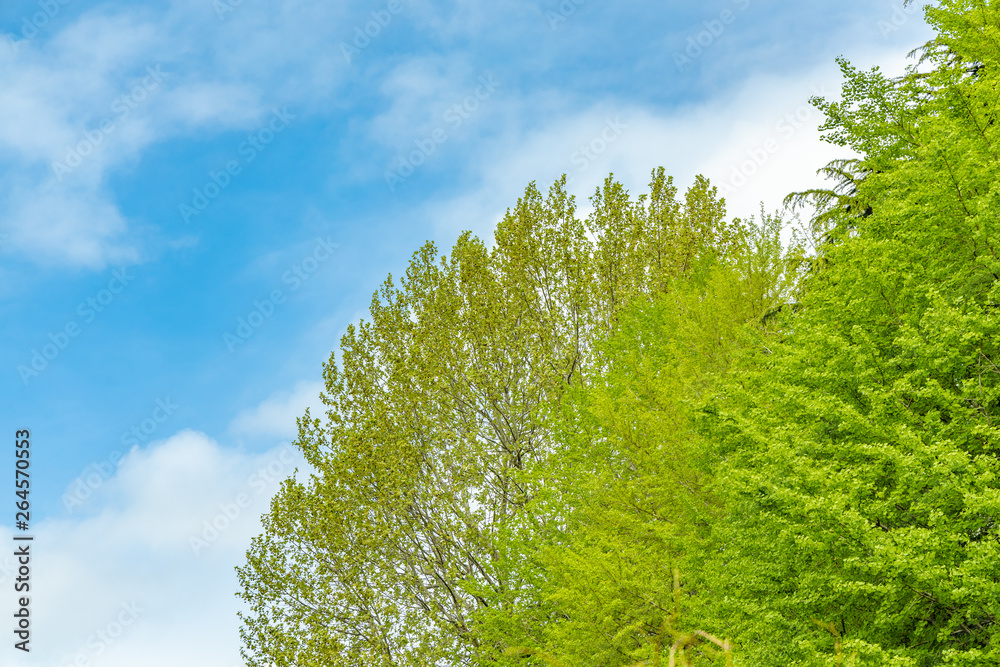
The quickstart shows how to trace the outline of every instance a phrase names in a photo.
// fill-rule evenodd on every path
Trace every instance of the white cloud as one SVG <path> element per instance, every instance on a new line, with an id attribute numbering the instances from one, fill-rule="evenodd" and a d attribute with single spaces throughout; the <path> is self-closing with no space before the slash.
<path id="1" fill-rule="evenodd" d="M 200 82 L 182 82 L 165 94 L 163 99 L 159 104 L 161 108 L 161 122 L 195 128 L 202 126 L 217 126 L 222 129 L 237 127 L 248 128 L 259 121 L 262 108 L 261 97 L 259 92 L 248 86 L 224 83 Z"/>
<path id="2" fill-rule="evenodd" d="M 344 10 L 325 3 L 294 0 L 265 6 L 243 3 L 221 21 L 209 3 L 175 0 L 162 11 L 138 5 L 114 11 L 105 6 L 87 10 L 59 31 L 50 25 L 17 42 L 8 34 L 0 51 L 0 155 L 8 168 L 0 183 L 0 200 L 11 199 L 0 218 L 0 232 L 10 234 L 3 250 L 42 263 L 102 269 L 110 264 L 143 259 L 143 231 L 122 214 L 106 182 L 111 171 L 134 162 L 154 143 L 206 131 L 213 132 L 254 129 L 274 106 L 293 102 L 305 105 L 328 94 L 340 77 L 330 63 L 341 56 L 328 47 L 330 32 L 345 29 L 335 20 Z"/>
<path id="3" fill-rule="evenodd" d="M 235 567 L 242 562 L 251 537 L 260 531 L 259 518 L 282 479 L 304 465 L 298 453 L 286 445 L 255 456 L 224 448 L 202 433 L 184 431 L 145 450 L 134 449 L 123 461 L 115 475 L 95 493 L 90 517 L 46 520 L 34 525 L 31 567 L 32 650 L 29 658 L 17 651 L 8 665 L 69 665 L 82 655 L 95 667 L 159 666 L 224 667 L 240 665 Z M 0 576 L 7 591 L 14 575 L 12 558 L 0 557 Z M 0 595 L 0 616 L 11 620 L 14 610 L 13 595 Z M 0 542 L 12 544 L 9 528 L 0 528 Z"/>
<path id="4" fill-rule="evenodd" d="M 246 410 L 237 415 L 230 425 L 229 430 L 233 435 L 250 439 L 267 438 L 292 439 L 297 433 L 297 418 L 303 416 L 305 409 L 309 407 L 313 416 L 321 416 L 324 409 L 319 397 L 324 388 L 323 382 L 304 382 L 297 383 L 292 391 L 277 392 L 254 408 Z"/>
<path id="5" fill-rule="evenodd" d="M 139 260 L 139 249 L 122 238 L 126 230 L 126 223 L 115 205 L 96 189 L 76 187 L 58 187 L 49 180 L 39 184 L 17 187 L 9 194 L 7 219 L 11 245 L 31 251 L 36 260 L 42 263 L 67 263 L 99 269 L 109 264 L 133 264 Z"/>
<path id="6" fill-rule="evenodd" d="M 312 0 L 230 4 L 233 10 L 220 17 L 211 4 L 196 0 L 173 0 L 161 9 L 139 6 L 113 11 L 105 5 L 85 11 L 59 31 L 54 22 L 14 48 L 0 48 L 0 150 L 10 174 L 0 181 L 0 199 L 11 199 L 0 218 L 0 232 L 11 235 L 3 250 L 45 263 L 100 268 L 123 261 L 142 261 L 144 232 L 122 214 L 106 183 L 109 172 L 134 162 L 154 143 L 196 134 L 251 128 L 276 104 L 294 104 L 304 114 L 339 104 L 334 91 L 363 68 L 380 79 L 391 106 L 368 124 L 365 136 L 396 151 L 413 150 L 413 142 L 442 123 L 443 108 L 471 94 L 479 74 L 468 57 L 425 56 L 377 61 L 385 49 L 376 45 L 362 53 L 364 62 L 346 63 L 337 45 L 352 38 L 356 25 L 370 19 L 371 8 Z M 776 88 L 746 89 L 739 108 L 733 95 L 719 97 L 699 109 L 703 119 L 620 103 L 610 98 L 589 103 L 582 111 L 574 101 L 554 102 L 550 93 L 519 101 L 509 81 L 467 127 L 495 138 L 472 142 L 481 162 L 473 168 L 487 185 L 431 209 L 454 217 L 483 213 L 492 222 L 533 177 L 543 182 L 573 168 L 571 156 L 579 142 L 590 140 L 608 112 L 630 117 L 633 131 L 580 176 L 580 192 L 588 192 L 612 166 L 622 175 L 645 174 L 656 164 L 666 164 L 679 179 L 697 169 L 718 169 L 717 181 L 747 148 L 728 152 L 724 144 L 739 145 L 746 136 L 732 131 L 739 120 L 770 124 L 793 90 L 797 107 L 804 95 L 792 77 Z M 439 4 L 414 0 L 377 38 L 385 48 L 406 22 L 433 39 L 449 40 L 488 32 L 522 30 L 525 20 L 552 39 L 538 6 L 508 1 L 487 8 L 465 2 Z M 785 151 L 730 203 L 743 209 L 751 188 L 770 201 L 780 179 L 767 173 L 814 171 L 813 147 L 796 137 Z M 50 165 L 63 160 L 104 120 L 115 120 L 115 130 L 70 174 L 57 179 Z M 162 66 L 166 79 L 125 118 L 110 107 L 145 77 L 146 67 Z"/>
<path id="7" fill-rule="evenodd" d="M 588 199 L 611 172 L 635 195 L 645 192 L 652 169 L 663 165 L 682 193 L 699 173 L 708 177 L 726 199 L 729 216 L 756 216 L 762 202 L 767 212 L 782 208 L 783 199 L 789 192 L 825 185 L 816 171 L 833 159 L 852 156 L 849 151 L 822 141 L 818 129 L 824 115 L 807 102 L 812 95 L 838 98 L 842 77 L 835 62 L 809 71 L 751 77 L 738 88 L 697 104 L 666 111 L 606 99 L 578 112 L 550 113 L 547 121 L 529 130 L 507 131 L 494 140 L 485 140 L 469 159 L 468 171 L 480 185 L 451 198 L 428 201 L 424 214 L 437 225 L 437 232 L 451 237 L 467 227 L 491 238 L 492 228 L 533 179 L 544 193 L 563 172 L 570 178 L 569 191 L 576 195 L 580 216 L 590 211 Z M 871 55 L 867 60 L 889 64 L 881 69 L 891 75 L 900 73 L 907 62 L 894 51 Z M 524 99 L 519 103 L 524 116 L 554 105 Z"/>
<path id="8" fill-rule="evenodd" d="M 110 15 L 95 11 L 84 15 L 47 41 L 39 37 L 21 43 L 16 50 L 0 48 L 0 154 L 20 168 L 10 170 L 0 184 L 10 202 L 0 224 L 11 236 L 6 249 L 45 264 L 64 264 L 101 270 L 109 264 L 141 260 L 141 239 L 134 234 L 105 185 L 107 171 L 137 157 L 149 144 L 193 126 L 244 123 L 260 110 L 258 95 L 245 87 L 228 84 L 195 84 L 174 82 L 163 58 L 167 36 L 147 17 L 125 13 Z"/>

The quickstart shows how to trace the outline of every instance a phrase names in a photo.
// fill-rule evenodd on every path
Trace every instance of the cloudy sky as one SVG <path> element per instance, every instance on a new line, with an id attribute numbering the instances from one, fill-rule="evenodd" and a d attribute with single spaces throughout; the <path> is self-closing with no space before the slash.
<path id="1" fill-rule="evenodd" d="M 837 95 L 840 79 L 834 57 L 899 73 L 909 50 L 930 38 L 918 7 L 903 9 L 900 0 L 713 0 L 656 2 L 631 0 L 269 0 L 6 0 L 0 9 L 0 235 L 0 391 L 2 428 L 32 430 L 33 636 L 30 656 L 13 649 L 8 628 L 0 659 L 4 665 L 174 665 L 226 667 L 240 665 L 235 574 L 270 495 L 300 461 L 289 444 L 303 408 L 317 402 L 322 368 L 348 324 L 364 317 L 373 292 L 388 274 L 401 275 L 412 252 L 429 239 L 446 249 L 465 228 L 486 236 L 531 180 L 544 188 L 565 172 L 581 205 L 610 171 L 638 194 L 660 164 L 683 186 L 701 172 L 721 187 L 734 216 L 776 209 L 787 192 L 816 184 L 814 170 L 841 153 L 818 140 L 819 113 L 806 103 L 811 95 Z M 11 625 L 13 559 L 0 555 L 0 614 Z M 12 487 L 0 519 L 0 553 L 8 554 L 14 524 Z"/>

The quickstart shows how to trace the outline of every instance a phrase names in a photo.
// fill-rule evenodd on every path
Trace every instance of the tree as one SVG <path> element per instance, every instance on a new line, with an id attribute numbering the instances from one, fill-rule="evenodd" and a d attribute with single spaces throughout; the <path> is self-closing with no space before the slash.
<path id="1" fill-rule="evenodd" d="M 653 173 L 650 195 L 635 201 L 610 176 L 593 197 L 594 211 L 585 223 L 576 218 L 574 199 L 565 192 L 565 177 L 543 197 L 532 183 L 497 228 L 494 249 L 465 233 L 445 257 L 430 242 L 417 252 L 398 288 L 390 277 L 372 300 L 371 320 L 350 328 L 341 342 L 341 355 L 325 364 L 325 420 L 307 413 L 301 421 L 297 445 L 316 472 L 307 485 L 286 480 L 263 521 L 264 533 L 255 539 L 239 572 L 243 598 L 251 609 L 243 618 L 244 655 L 251 665 L 459 665 L 505 649 L 482 638 L 476 618 L 490 604 L 507 604 L 530 585 L 504 555 L 505 526 L 522 514 L 534 491 L 521 476 L 552 444 L 543 417 L 569 387 L 586 382 L 596 335 L 615 329 L 620 314 L 635 298 L 660 291 L 676 276 L 688 273 L 704 249 L 727 241 L 723 205 L 705 179 L 699 177 L 680 203 L 671 180 L 660 169 Z"/>
<path id="2" fill-rule="evenodd" d="M 992 2 L 946 0 L 926 11 L 939 36 L 927 56 L 934 69 L 892 82 L 876 71 L 861 74 L 844 63 L 846 80 L 842 103 L 823 103 L 829 140 L 856 149 L 867 172 L 856 194 L 872 208 L 866 218 L 836 211 L 837 242 L 823 246 L 824 269 L 808 277 L 798 313 L 784 320 L 785 339 L 755 361 L 759 369 L 731 381 L 702 432 L 719 443 L 722 466 L 718 488 L 727 490 L 728 520 L 715 525 L 715 590 L 728 592 L 714 613 L 737 629 L 748 663 L 763 665 L 827 664 L 835 636 L 866 665 L 986 665 L 1000 662 L 1000 525 L 1000 435 L 994 422 L 1000 409 L 1000 322 L 996 307 L 1000 300 L 997 126 L 1000 9 Z"/>
<path id="3" fill-rule="evenodd" d="M 548 421 L 554 444 L 524 476 L 536 490 L 519 522 L 510 522 L 505 538 L 506 556 L 530 585 L 502 605 L 492 605 L 481 611 L 482 633 L 507 648 L 511 665 L 533 656 L 538 664 L 625 666 L 654 658 L 658 643 L 673 644 L 672 632 L 716 623 L 702 614 L 704 548 L 711 525 L 725 517 L 725 508 L 711 487 L 717 462 L 711 442 L 695 431 L 700 407 L 717 390 L 720 378 L 731 372 L 741 348 L 764 345 L 769 334 L 765 316 L 790 296 L 796 277 L 790 270 L 793 252 L 781 247 L 781 220 L 765 215 L 759 226 L 739 219 L 730 224 L 726 242 L 705 249 L 683 274 L 673 276 L 660 292 L 633 301 L 621 314 L 618 326 L 595 344 L 593 371 L 587 383 L 568 389 Z"/>

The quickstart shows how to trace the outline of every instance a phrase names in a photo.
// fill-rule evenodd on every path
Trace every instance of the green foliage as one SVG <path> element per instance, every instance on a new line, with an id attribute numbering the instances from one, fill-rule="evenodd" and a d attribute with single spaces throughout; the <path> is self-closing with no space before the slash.
<path id="1" fill-rule="evenodd" d="M 814 257 L 781 245 L 781 220 L 726 221 L 724 203 L 700 176 L 682 198 L 661 169 L 654 172 L 649 193 L 635 199 L 610 176 L 592 198 L 593 214 L 581 222 L 562 179 L 544 197 L 532 184 L 498 227 L 493 249 L 466 233 L 444 257 L 430 243 L 417 252 L 398 287 L 390 278 L 372 301 L 370 320 L 350 328 L 325 368 L 325 415 L 301 419 L 298 443 L 316 472 L 308 484 L 286 481 L 238 573 L 250 611 L 243 618 L 244 654 L 250 665 L 554 665 L 562 667 L 701 664 L 930 667 L 1000 665 L 1000 182 L 1000 5 L 990 0 L 945 0 L 925 11 L 937 34 L 916 66 L 896 80 L 840 62 L 846 83 L 840 101 L 819 100 L 827 140 L 857 153 L 825 167 L 835 186 L 793 195 L 791 202 L 817 204 L 811 235 L 822 240 Z"/>
<path id="2" fill-rule="evenodd" d="M 592 364 L 593 342 L 616 326 L 620 313 L 633 301 L 658 293 L 675 277 L 690 272 L 708 247 L 730 243 L 732 234 L 714 190 L 700 177 L 682 201 L 661 168 L 653 174 L 650 194 L 635 201 L 610 177 L 592 199 L 595 210 L 585 223 L 578 220 L 563 178 L 544 199 L 533 184 L 499 225 L 493 250 L 466 233 L 443 258 L 431 243 L 418 251 L 398 288 L 390 278 L 371 302 L 371 321 L 350 328 L 343 339 L 340 363 L 332 356 L 325 369 L 325 421 L 308 414 L 300 423 L 298 445 L 317 472 L 307 486 L 289 480 L 279 492 L 239 574 L 249 612 L 243 619 L 244 654 L 251 665 L 401 665 L 462 664 L 504 648 L 481 638 L 476 617 L 485 608 L 499 613 L 529 586 L 502 538 L 511 519 L 521 516 L 533 490 L 521 474 L 552 447 L 543 417 L 569 387 L 582 383 Z"/>
<path id="3" fill-rule="evenodd" d="M 511 664 L 518 664 L 524 655 L 542 656 L 542 661 L 567 665 L 629 665 L 654 658 L 665 630 L 697 618 L 700 563 L 707 529 L 723 516 L 723 508 L 708 487 L 717 462 L 709 443 L 695 432 L 694 417 L 721 377 L 731 370 L 741 346 L 760 346 L 766 334 L 760 321 L 786 297 L 793 283 L 780 239 L 780 221 L 765 217 L 760 227 L 736 221 L 726 242 L 705 253 L 687 274 L 675 277 L 656 298 L 638 300 L 622 314 L 614 332 L 595 347 L 595 365 L 600 369 L 587 384 L 569 390 L 549 423 L 555 441 L 547 456 L 528 472 L 529 486 L 536 489 L 522 524 L 504 540 L 518 553 L 531 592 L 501 609 L 482 613 L 483 632 L 494 632 L 494 641 L 521 649 Z M 684 591 L 676 589 L 675 575 L 678 569 L 686 574 Z"/>
<path id="4" fill-rule="evenodd" d="M 799 314 L 786 320 L 788 338 L 758 359 L 759 369 L 739 378 L 717 404 L 719 415 L 703 431 L 719 442 L 724 462 L 717 485 L 728 492 L 729 518 L 715 526 L 717 588 L 732 592 L 716 612 L 733 623 L 748 661 L 759 665 L 826 664 L 833 641 L 813 620 L 832 623 L 860 664 L 925 665 L 985 665 L 1000 662 L 997 619 L 1000 608 L 1000 472 L 997 425 L 1000 391 L 997 253 L 998 224 L 997 93 L 999 11 L 993 2 L 943 2 L 927 14 L 939 31 L 940 48 L 928 55 L 934 71 L 893 81 L 847 68 L 843 102 L 824 104 L 831 141 L 857 149 L 869 173 L 857 190 L 872 212 L 862 219 L 837 210 L 833 218 L 847 234 L 824 248 L 825 269 L 809 278 Z"/>

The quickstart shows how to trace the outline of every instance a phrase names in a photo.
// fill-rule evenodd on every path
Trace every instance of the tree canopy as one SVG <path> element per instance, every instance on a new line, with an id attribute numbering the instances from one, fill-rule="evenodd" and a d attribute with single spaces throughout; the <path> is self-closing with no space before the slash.
<path id="1" fill-rule="evenodd" d="M 699 177 L 679 201 L 676 188 L 661 168 L 654 172 L 649 193 L 635 199 L 610 176 L 592 199 L 594 210 L 585 222 L 578 219 L 563 178 L 543 197 L 533 184 L 498 226 L 492 250 L 468 233 L 443 257 L 430 242 L 416 253 L 399 287 L 389 278 L 371 303 L 371 320 L 350 328 L 342 341 L 340 358 L 326 364 L 325 418 L 305 415 L 297 443 L 317 472 L 307 486 L 288 480 L 278 494 L 240 574 L 252 613 L 245 618 L 244 637 L 251 664 L 360 664 L 415 665 L 469 662 L 483 647 L 474 618 L 495 603 L 509 600 L 525 587 L 520 569 L 509 567 L 502 538 L 510 520 L 522 516 L 534 490 L 522 474 L 553 447 L 545 417 L 568 388 L 582 384 L 595 363 L 593 345 L 605 333 L 615 329 L 621 313 L 634 301 L 664 292 L 676 277 L 689 275 L 701 259 L 736 242 L 715 190 Z"/>
<path id="2" fill-rule="evenodd" d="M 1000 665 L 1000 424 L 1000 220 L 997 111 L 1000 55 L 1000 6 L 981 0 L 943 0 L 925 12 L 937 35 L 902 78 L 857 70 L 842 59 L 844 86 L 839 100 L 813 100 L 826 116 L 823 138 L 854 153 L 824 168 L 833 187 L 800 194 L 795 202 L 816 204 L 810 232 L 822 242 L 809 255 L 778 214 L 731 220 L 711 183 L 699 176 L 682 196 L 662 168 L 654 170 L 648 192 L 635 198 L 611 176 L 592 196 L 593 211 L 582 221 L 563 177 L 544 196 L 533 183 L 498 225 L 492 247 L 467 233 L 445 254 L 429 243 L 415 253 L 403 279 L 388 279 L 371 303 L 370 319 L 350 328 L 325 367 L 324 414 L 303 416 L 297 442 L 314 472 L 309 482 L 285 481 L 240 569 L 244 654 L 249 665 L 518 665 L 613 666 L 669 664 L 959 666 Z"/>
<path id="3" fill-rule="evenodd" d="M 842 63 L 846 81 L 842 102 L 817 101 L 827 117 L 827 140 L 856 149 L 865 174 L 855 194 L 870 210 L 833 209 L 834 241 L 823 248 L 824 267 L 805 282 L 798 314 L 788 320 L 789 336 L 717 402 L 718 415 L 709 428 L 726 461 L 718 479 L 732 492 L 728 519 L 717 528 L 728 548 L 717 569 L 736 593 L 730 607 L 742 620 L 746 649 L 766 665 L 808 661 L 831 646 L 830 633 L 817 626 L 806 632 L 811 620 L 830 623 L 847 646 L 875 664 L 996 664 L 1000 591 L 1000 536 L 996 522 L 1000 499 L 995 418 L 1000 387 L 997 341 L 997 125 L 998 10 L 992 2 L 944 2 L 926 11 L 939 36 L 924 55 L 933 68 L 923 73 L 914 65 L 902 79 L 889 80 L 876 71 L 861 73 Z"/>

